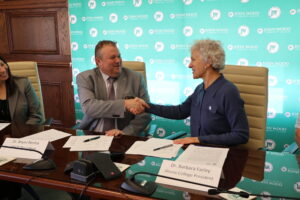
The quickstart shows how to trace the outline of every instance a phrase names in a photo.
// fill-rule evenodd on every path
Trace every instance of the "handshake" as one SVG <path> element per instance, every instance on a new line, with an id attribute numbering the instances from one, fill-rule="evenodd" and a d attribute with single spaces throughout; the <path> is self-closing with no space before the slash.
<path id="1" fill-rule="evenodd" d="M 130 112 L 135 115 L 143 113 L 145 110 L 145 108 L 150 108 L 150 107 L 144 100 L 137 97 L 133 98 L 135 99 L 126 99 L 125 102 L 125 108 Z"/>

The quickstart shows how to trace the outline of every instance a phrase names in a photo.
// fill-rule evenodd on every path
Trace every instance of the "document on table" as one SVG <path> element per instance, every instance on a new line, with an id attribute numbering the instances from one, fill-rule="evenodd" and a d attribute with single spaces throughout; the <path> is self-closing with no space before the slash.
<path id="1" fill-rule="evenodd" d="M 1 166 L 13 160 L 15 160 L 15 158 L 4 156 L 0 156 L 0 166 Z"/>
<path id="2" fill-rule="evenodd" d="M 9 125 L 11 124 L 9 123 L 0 123 L 0 131 Z"/>
<path id="3" fill-rule="evenodd" d="M 220 148 L 206 147 L 193 145 L 189 145 L 187 149 L 178 157 L 176 161 L 189 163 L 194 164 L 201 164 L 215 166 L 220 167 L 222 168 L 228 153 L 229 149 L 227 148 Z"/>
<path id="4" fill-rule="evenodd" d="M 187 181 L 204 184 L 214 187 L 218 186 L 223 166 L 228 153 L 229 148 L 221 148 L 205 147 L 190 145 L 175 161 L 164 160 L 162 164 L 158 174 L 169 177 L 180 179 L 185 181 L 176 181 L 166 178 L 157 177 L 156 182 L 163 185 L 173 188 L 190 192 L 208 191 L 209 187 L 199 185 L 185 182 Z"/>
<path id="5" fill-rule="evenodd" d="M 87 135 L 83 136 L 71 136 L 68 141 L 67 141 L 63 147 L 64 148 L 70 148 L 70 151 L 105 151 L 109 150 L 110 147 L 113 139 L 113 136 L 109 136 L 101 135 L 99 138 L 91 140 L 87 142 L 83 142 L 86 140 L 96 137 L 100 135 Z"/>
<path id="6" fill-rule="evenodd" d="M 1 148 L 0 149 L 0 156 L 20 158 L 37 159 L 41 158 L 46 149 L 52 150 L 54 149 L 52 145 L 49 141 L 43 140 L 36 140 L 25 138 L 6 138 Z"/>
<path id="7" fill-rule="evenodd" d="M 41 140 L 45 140 L 51 142 L 62 138 L 67 137 L 71 135 L 72 134 L 68 133 L 54 129 L 50 129 L 45 131 L 44 131 L 31 135 L 22 138 L 24 138 L 24 139 Z"/>
<path id="8" fill-rule="evenodd" d="M 177 154 L 182 145 L 180 144 L 173 144 L 172 140 L 153 138 L 151 138 L 146 141 L 137 141 L 127 150 L 126 154 L 135 154 L 149 156 L 165 158 L 169 158 L 176 157 Z"/>

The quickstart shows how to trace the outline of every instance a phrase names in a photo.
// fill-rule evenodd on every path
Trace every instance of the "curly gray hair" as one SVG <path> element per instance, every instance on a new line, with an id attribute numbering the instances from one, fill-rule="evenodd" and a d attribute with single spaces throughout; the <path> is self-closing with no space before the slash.
<path id="1" fill-rule="evenodd" d="M 224 69 L 225 63 L 225 53 L 220 41 L 219 41 L 207 39 L 205 40 L 199 40 L 194 43 L 191 48 L 191 52 L 193 51 L 197 51 L 200 55 L 200 56 L 206 63 L 209 59 L 211 60 L 213 69 L 219 71 L 223 69 Z"/>

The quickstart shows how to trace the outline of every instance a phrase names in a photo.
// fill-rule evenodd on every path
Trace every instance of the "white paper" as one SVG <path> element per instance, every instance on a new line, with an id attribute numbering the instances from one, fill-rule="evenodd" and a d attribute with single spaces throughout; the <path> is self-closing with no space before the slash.
<path id="1" fill-rule="evenodd" d="M 121 163 L 114 162 L 114 163 L 121 172 L 125 171 L 130 165 Z"/>
<path id="2" fill-rule="evenodd" d="M 71 135 L 70 133 L 62 132 L 64 131 L 59 131 L 55 129 L 51 129 L 44 131 L 31 135 L 24 137 L 23 138 L 35 140 L 45 140 L 51 142 L 62 138 L 67 137 Z"/>
<path id="3" fill-rule="evenodd" d="M 11 124 L 9 123 L 0 123 L 0 132 L 2 130 L 9 125 Z"/>
<path id="4" fill-rule="evenodd" d="M 47 148 L 48 147 L 49 148 L 54 147 L 48 141 L 42 140 L 34 140 L 23 138 L 6 138 L 6 139 L 3 144 L 3 146 L 13 147 L 24 148 L 22 149 L 17 149 L 1 147 L 0 151 L 0 155 L 3 156 L 13 157 L 18 158 L 39 159 L 40 159 Z M 30 151 L 32 150 L 37 150 L 35 151 Z"/>
<path id="5" fill-rule="evenodd" d="M 113 138 L 113 136 L 109 136 L 101 135 L 100 138 L 86 142 L 84 142 L 84 140 L 92 138 L 97 137 L 97 135 L 87 135 L 85 136 L 73 136 L 69 138 L 69 139 L 64 146 L 66 148 L 70 148 L 70 151 L 108 151 L 111 145 Z"/>
<path id="6" fill-rule="evenodd" d="M 227 148 L 220 148 L 206 147 L 193 145 L 189 145 L 187 149 L 178 157 L 176 161 L 181 162 L 196 164 L 202 164 L 206 165 L 217 166 L 222 168 L 228 153 L 229 149 Z"/>
<path id="7" fill-rule="evenodd" d="M 15 158 L 6 156 L 0 156 L 0 166 L 1 166 L 13 160 L 15 160 Z"/>
<path id="8" fill-rule="evenodd" d="M 171 186 L 171 188 L 192 192 L 199 191 L 207 191 L 212 187 L 207 187 L 199 184 L 204 184 L 210 186 L 217 187 L 219 183 L 222 168 L 217 167 L 215 166 L 199 164 L 194 164 L 182 162 L 166 160 L 164 159 L 158 174 L 165 176 L 179 179 L 196 183 L 197 184 L 188 183 L 183 181 L 179 181 L 166 178 L 158 177 L 156 178 L 156 182 L 163 185 L 167 186 Z"/>
<path id="9" fill-rule="evenodd" d="M 163 139 L 153 138 L 151 138 L 146 141 L 137 141 L 127 150 L 126 154 L 135 154 L 149 156 L 165 158 L 169 158 L 176 157 L 177 154 L 182 145 L 180 144 L 173 144 L 173 140 Z M 155 151 L 154 149 L 157 148 L 162 147 L 167 145 L 171 145 L 173 146 L 161 149 Z"/>
<path id="10" fill-rule="evenodd" d="M 223 194 L 220 194 L 218 195 L 225 199 L 230 200 L 249 200 L 254 199 L 257 197 L 255 196 L 250 196 L 247 198 L 241 197 L 237 195 L 233 194 L 221 193 Z M 229 190 L 230 191 L 239 192 L 241 191 L 249 193 L 247 191 L 240 189 L 236 187 Z"/>

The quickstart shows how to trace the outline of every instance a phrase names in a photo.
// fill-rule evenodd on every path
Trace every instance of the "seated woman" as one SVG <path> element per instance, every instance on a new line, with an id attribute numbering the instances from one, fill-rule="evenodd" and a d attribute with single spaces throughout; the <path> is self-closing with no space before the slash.
<path id="1" fill-rule="evenodd" d="M 150 108 L 145 109 L 148 112 L 163 117 L 173 119 L 184 119 L 190 116 L 191 128 L 191 137 L 175 140 L 174 143 L 179 144 L 185 144 L 196 143 L 230 146 L 247 143 L 249 136 L 249 130 L 248 123 L 244 108 L 244 103 L 240 96 L 239 92 L 235 85 L 229 81 L 225 79 L 220 70 L 224 68 L 225 58 L 225 53 L 221 45 L 218 41 L 210 40 L 198 40 L 191 48 L 191 62 L 188 67 L 192 69 L 193 77 L 195 79 L 202 78 L 203 82 L 197 86 L 193 94 L 188 97 L 182 104 L 175 106 L 167 106 L 157 105 L 149 103 Z"/>
<path id="2" fill-rule="evenodd" d="M 42 124 L 44 121 L 44 117 L 41 110 L 41 106 L 37 96 L 28 78 L 22 77 L 17 77 L 12 75 L 8 65 L 4 58 L 0 57 L 0 121 L 23 123 L 30 124 Z M 5 181 L 0 181 L 0 189 L 1 187 L 0 199 L 6 197 L 9 199 L 16 199 L 20 197 L 21 191 L 21 184 Z"/>

